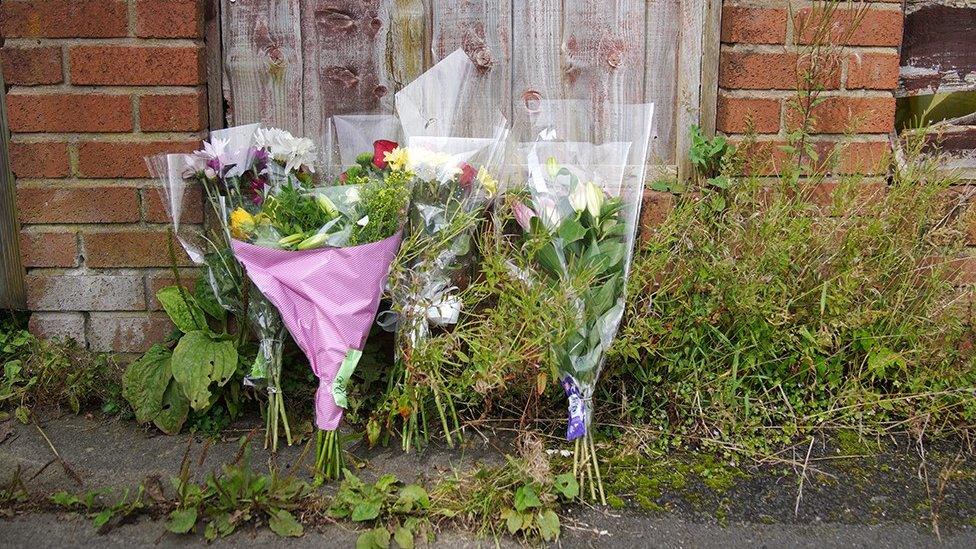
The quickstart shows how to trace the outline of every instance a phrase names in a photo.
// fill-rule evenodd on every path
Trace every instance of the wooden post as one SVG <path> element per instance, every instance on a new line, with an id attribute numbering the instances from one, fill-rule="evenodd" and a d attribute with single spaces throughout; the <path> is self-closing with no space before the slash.
<path id="1" fill-rule="evenodd" d="M 25 306 L 24 272 L 20 256 L 19 241 L 19 226 L 16 215 L 15 198 L 15 181 L 10 167 L 8 122 L 5 95 L 5 86 L 2 73 L 0 73 L 0 99 L 0 308 L 20 309 Z"/>
<path id="2" fill-rule="evenodd" d="M 721 39 L 721 21 L 723 0 L 707 0 L 707 6 L 704 16 L 704 29 L 702 51 L 702 79 L 700 125 L 704 134 L 709 137 L 714 137 L 716 127 L 719 58 Z"/>
<path id="3" fill-rule="evenodd" d="M 220 0 L 207 0 L 205 5 L 204 18 L 205 62 L 207 70 L 207 82 L 209 130 L 226 128 L 226 119 L 224 110 L 223 77 L 223 60 L 221 36 L 221 11 Z"/>

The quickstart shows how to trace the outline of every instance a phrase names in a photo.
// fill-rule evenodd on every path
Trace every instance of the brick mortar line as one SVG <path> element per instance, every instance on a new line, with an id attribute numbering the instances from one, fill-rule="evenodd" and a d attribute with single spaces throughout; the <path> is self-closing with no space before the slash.
<path id="1" fill-rule="evenodd" d="M 719 97 L 727 97 L 741 99 L 755 98 L 760 99 L 789 99 L 796 96 L 796 90 L 751 89 L 733 88 L 719 88 Z M 830 89 L 817 92 L 820 97 L 860 98 L 873 99 L 884 99 L 893 97 L 893 91 L 885 89 L 853 89 L 849 90 L 841 89 Z"/>
<path id="2" fill-rule="evenodd" d="M 889 143 L 890 141 L 887 134 L 856 134 L 852 135 L 840 134 L 815 134 L 809 142 L 816 143 L 853 144 L 880 143 Z M 781 141 L 785 138 L 785 134 L 757 134 L 755 137 L 757 142 L 777 142 Z M 723 133 L 729 137 L 748 137 L 748 134 L 740 133 Z"/>
<path id="3" fill-rule="evenodd" d="M 721 52 L 740 53 L 783 54 L 797 54 L 804 53 L 803 49 L 808 49 L 808 46 L 791 44 L 755 44 L 743 42 L 723 42 L 721 45 Z M 898 46 L 852 46 L 840 46 L 841 49 L 840 54 L 846 57 L 854 53 L 859 53 L 898 54 Z"/>
<path id="4" fill-rule="evenodd" d="M 7 92 L 7 96 L 33 96 L 74 94 L 89 96 L 93 94 L 104 96 L 118 96 L 133 95 L 139 97 L 150 95 L 190 95 L 195 91 L 205 91 L 207 84 L 179 85 L 167 84 L 155 86 L 151 85 L 78 85 L 66 82 L 59 84 L 42 85 L 34 86 L 12 85 Z"/>
<path id="5" fill-rule="evenodd" d="M 206 131 L 196 132 L 139 132 L 127 133 L 77 133 L 63 132 L 55 133 L 35 132 L 11 133 L 11 143 L 47 143 L 56 142 L 85 143 L 89 142 L 132 143 L 144 144 L 162 142 L 171 142 L 175 143 L 192 140 L 199 140 L 206 135 Z"/>
<path id="6" fill-rule="evenodd" d="M 822 1 L 806 0 L 725 0 L 722 6 L 735 7 L 781 9 L 787 10 L 792 6 L 795 12 L 802 9 L 809 8 L 822 4 Z M 869 10 L 886 11 L 901 11 L 901 2 L 868 1 L 863 3 L 870 6 Z M 863 2 L 855 2 L 855 8 L 856 10 Z M 839 9 L 847 9 L 843 7 Z"/>
<path id="7" fill-rule="evenodd" d="M 58 46 L 67 49 L 77 46 L 117 46 L 171 48 L 185 48 L 196 47 L 201 48 L 205 46 L 205 41 L 201 38 L 150 38 L 128 37 L 94 38 L 81 38 L 73 37 L 67 38 L 31 37 L 7 37 L 4 43 L 4 47 L 21 48 L 51 46 Z"/>
<path id="8" fill-rule="evenodd" d="M 152 223 L 142 220 L 138 222 L 111 223 L 107 222 L 77 223 L 22 223 L 22 230 L 28 228 L 37 228 L 36 233 L 46 233 L 57 232 L 53 229 L 80 231 L 79 234 L 106 234 L 116 232 L 130 232 L 135 231 L 149 233 L 166 233 L 171 223 Z M 186 227 L 202 227 L 202 224 L 180 224 Z"/>
<path id="9" fill-rule="evenodd" d="M 73 177 L 60 179 L 48 178 L 26 178 L 18 180 L 18 188 L 47 189 L 54 187 L 72 189 L 82 189 L 96 187 L 129 188 L 162 188 L 155 178 L 93 178 L 89 179 Z"/>
<path id="10" fill-rule="evenodd" d="M 127 10 L 127 30 L 129 37 L 135 37 L 137 30 L 138 23 L 137 4 L 135 0 L 126 0 Z"/>

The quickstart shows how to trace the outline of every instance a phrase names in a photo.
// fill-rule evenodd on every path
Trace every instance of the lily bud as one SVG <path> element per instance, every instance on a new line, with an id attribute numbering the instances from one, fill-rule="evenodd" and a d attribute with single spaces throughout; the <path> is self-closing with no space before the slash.
<path id="1" fill-rule="evenodd" d="M 583 212 L 587 207 L 587 186 L 581 183 L 577 183 L 569 195 L 569 201 L 573 209 L 577 212 Z"/>
<path id="2" fill-rule="evenodd" d="M 604 198 L 603 190 L 598 186 L 592 182 L 586 183 L 586 208 L 593 218 L 598 218 L 602 209 Z"/>
<path id="3" fill-rule="evenodd" d="M 326 242 L 328 235 L 324 233 L 318 233 L 306 239 L 299 243 L 296 247 L 297 250 L 305 250 L 320 247 Z"/>
<path id="4" fill-rule="evenodd" d="M 338 212 L 337 208 L 333 201 L 326 196 L 319 193 L 316 198 L 318 204 L 323 211 L 331 216 L 335 216 Z"/>
<path id="5" fill-rule="evenodd" d="M 550 177 L 555 178 L 559 171 L 560 167 L 555 157 L 550 156 L 546 161 L 546 165 L 547 171 Z"/>

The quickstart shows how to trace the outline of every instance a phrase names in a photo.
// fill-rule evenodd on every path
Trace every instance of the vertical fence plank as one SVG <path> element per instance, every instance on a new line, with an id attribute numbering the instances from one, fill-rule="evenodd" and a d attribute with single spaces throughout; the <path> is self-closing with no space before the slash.
<path id="1" fill-rule="evenodd" d="M 718 90 L 718 69 L 721 35 L 722 0 L 706 0 L 707 4 L 704 15 L 704 26 L 702 50 L 702 66 L 700 123 L 703 133 L 709 137 L 714 136 L 716 128 L 717 100 Z"/>
<path id="2" fill-rule="evenodd" d="M 567 97 L 587 99 L 594 103 L 594 138 L 601 139 L 610 137 L 611 127 L 605 122 L 612 113 L 604 110 L 605 106 L 640 103 L 644 96 L 645 40 L 645 4 L 643 0 L 618 0 L 612 3 L 599 0 L 587 0 L 564 4 L 562 49 L 564 53 L 563 88 Z"/>
<path id="3" fill-rule="evenodd" d="M 656 165 L 673 165 L 675 161 L 675 121 L 677 46 L 675 35 L 679 10 L 679 0 L 650 0 L 647 5 L 646 26 L 646 53 L 644 83 L 644 100 L 655 104 L 649 155 L 649 163 Z"/>
<path id="4" fill-rule="evenodd" d="M 385 0 L 381 18 L 389 23 L 385 33 L 385 42 L 382 49 L 383 64 L 380 77 L 390 89 L 389 104 L 385 110 L 392 112 L 392 103 L 393 95 L 424 72 L 432 63 L 431 40 L 429 30 L 429 19 L 424 0 Z"/>
<path id="5" fill-rule="evenodd" d="M 427 16 L 423 0 L 303 0 L 302 19 L 306 135 L 324 143 L 325 122 L 332 115 L 350 113 L 389 113 L 393 111 L 393 100 L 396 92 L 429 67 L 429 41 L 427 31 Z"/>
<path id="6" fill-rule="evenodd" d="M 23 308 L 25 304 L 25 291 L 22 265 L 19 248 L 19 225 L 16 217 L 15 198 L 15 183 L 9 160 L 9 135 L 3 74 L 0 72 L 0 308 Z"/>
<path id="7" fill-rule="evenodd" d="M 221 8 L 224 63 L 224 88 L 228 121 L 234 125 L 256 122 L 261 122 L 288 130 L 298 135 L 304 135 L 302 81 L 303 77 L 302 40 L 300 25 L 300 0 L 223 0 Z"/>
<path id="8" fill-rule="evenodd" d="M 386 24 L 380 17 L 380 0 L 303 0 L 302 5 L 302 21 L 304 69 L 305 119 L 307 136 L 321 143 L 326 119 L 334 114 L 358 112 L 378 112 L 382 110 L 381 102 L 390 94 L 389 87 L 380 83 L 377 59 L 377 38 Z"/>
<path id="9" fill-rule="evenodd" d="M 687 180 L 691 175 L 692 169 L 688 156 L 691 144 L 689 129 L 693 124 L 699 124 L 701 111 L 702 53 L 704 25 L 703 15 L 707 0 L 680 0 L 680 33 L 678 51 L 677 84 L 677 97 L 675 121 L 676 127 L 676 156 L 679 180 Z"/>
<path id="10" fill-rule="evenodd" d="M 226 124 L 224 108 L 224 98 L 222 88 L 223 58 L 221 36 L 221 13 L 220 0 L 206 0 L 204 7 L 204 20 L 205 60 L 207 80 L 208 115 L 210 129 L 219 129 L 224 128 Z"/>
<path id="11" fill-rule="evenodd" d="M 561 64 L 560 51 L 562 39 L 562 0 L 513 0 L 512 58 L 512 113 L 514 121 L 519 122 L 528 114 L 536 110 L 540 100 L 560 99 L 562 93 Z"/>
<path id="12" fill-rule="evenodd" d="M 433 64 L 461 47 L 478 68 L 479 77 L 489 80 L 486 92 L 480 97 L 472 98 L 471 108 L 473 114 L 469 130 L 477 132 L 487 127 L 495 120 L 498 111 L 507 117 L 511 117 L 511 43 L 512 39 L 511 0 L 430 0 Z"/>

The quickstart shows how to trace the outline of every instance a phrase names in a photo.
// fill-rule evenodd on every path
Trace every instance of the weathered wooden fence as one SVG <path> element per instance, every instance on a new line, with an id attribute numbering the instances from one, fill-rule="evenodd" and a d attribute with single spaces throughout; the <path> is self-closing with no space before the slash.
<path id="1" fill-rule="evenodd" d="M 688 148 L 687 127 L 698 122 L 710 133 L 714 128 L 721 0 L 221 0 L 210 6 L 209 37 L 220 36 L 221 51 L 210 51 L 211 66 L 222 64 L 221 96 L 229 125 L 260 121 L 311 137 L 320 138 L 325 120 L 333 114 L 356 112 L 391 112 L 394 92 L 460 46 L 480 69 L 479 77 L 489 79 L 490 94 L 481 99 L 483 108 L 497 107 L 511 118 L 537 100 L 555 97 L 656 103 L 651 162 L 685 171 L 680 162 Z M 211 114 L 219 113 L 221 105 L 212 105 Z"/>
<path id="2" fill-rule="evenodd" d="M 19 244 L 19 226 L 16 218 L 14 178 L 10 168 L 9 155 L 9 135 L 7 119 L 5 94 L 0 94 L 0 309 L 22 308 L 25 304 L 25 291 Z M 0 92 L 5 91 L 4 76 L 0 72 Z"/>

